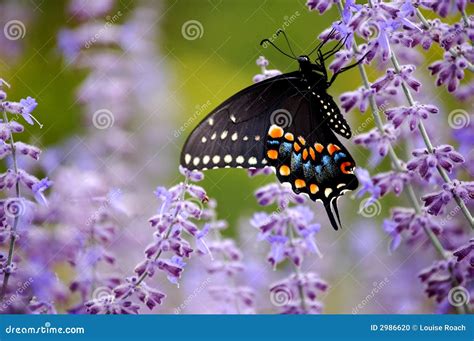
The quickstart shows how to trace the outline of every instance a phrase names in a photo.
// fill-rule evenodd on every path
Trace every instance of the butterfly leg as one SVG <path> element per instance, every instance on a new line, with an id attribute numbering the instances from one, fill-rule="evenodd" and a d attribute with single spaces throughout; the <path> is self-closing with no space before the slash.
<path id="1" fill-rule="evenodd" d="M 337 77 L 339 75 L 361 64 L 368 54 L 368 53 L 363 56 L 363 57 L 353 64 L 350 65 L 346 67 L 340 69 L 337 73 L 333 74 L 332 78 L 331 79 L 328 83 L 327 87 L 330 87 Z"/>
<path id="2" fill-rule="evenodd" d="M 331 50 L 324 53 L 323 52 L 323 56 L 325 60 L 329 58 L 333 55 L 339 51 L 346 42 L 349 37 L 349 35 L 345 35 L 347 36 L 343 38 L 338 41 L 338 42 Z"/>

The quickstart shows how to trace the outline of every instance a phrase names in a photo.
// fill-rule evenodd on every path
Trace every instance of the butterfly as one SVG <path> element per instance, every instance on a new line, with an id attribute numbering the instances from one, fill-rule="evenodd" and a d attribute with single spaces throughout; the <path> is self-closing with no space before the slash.
<path id="1" fill-rule="evenodd" d="M 299 70 L 279 75 L 262 81 L 245 88 L 222 103 L 200 122 L 188 137 L 182 150 L 180 162 L 182 166 L 189 169 L 204 170 L 218 168 L 263 168 L 267 166 L 274 167 L 278 180 L 282 183 L 290 184 L 296 194 L 305 193 L 314 201 L 321 202 L 324 206 L 332 226 L 336 231 L 341 225 L 337 202 L 341 195 L 358 187 L 358 181 L 354 173 L 355 161 L 336 135 L 349 139 L 352 134 L 349 126 L 332 97 L 326 92 L 338 75 L 358 65 L 365 57 L 353 64 L 342 68 L 329 79 L 325 65 L 325 61 L 337 52 L 344 44 L 346 38 L 339 40 L 331 50 L 323 53 L 321 48 L 335 35 L 334 30 L 307 55 L 296 57 L 283 30 L 277 34 L 283 33 L 292 55 L 285 52 L 268 39 L 264 39 L 261 44 L 270 44 L 279 51 L 299 63 Z M 319 57 L 312 63 L 309 56 L 316 50 Z"/>

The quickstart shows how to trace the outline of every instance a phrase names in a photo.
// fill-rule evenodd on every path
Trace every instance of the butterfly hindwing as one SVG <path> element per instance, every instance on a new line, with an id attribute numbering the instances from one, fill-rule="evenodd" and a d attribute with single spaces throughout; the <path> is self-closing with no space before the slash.
<path id="1" fill-rule="evenodd" d="M 323 97 L 322 94 L 312 93 L 303 97 L 297 111 L 294 115 L 294 121 L 287 129 L 277 125 L 270 126 L 266 140 L 266 157 L 269 164 L 275 168 L 278 179 L 283 183 L 289 183 L 295 193 L 306 193 L 313 201 L 320 201 L 324 204 L 334 229 L 338 228 L 335 217 L 339 220 L 336 202 L 338 197 L 348 191 L 356 189 L 358 185 L 357 179 L 353 172 L 355 163 L 348 151 L 338 140 L 333 132 L 326 123 L 327 119 L 322 118 L 326 110 L 319 99 Z"/>

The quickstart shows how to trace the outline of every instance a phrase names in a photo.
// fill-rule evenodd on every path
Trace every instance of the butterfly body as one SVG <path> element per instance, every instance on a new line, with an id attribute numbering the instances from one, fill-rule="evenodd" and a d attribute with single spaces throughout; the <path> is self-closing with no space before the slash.
<path id="1" fill-rule="evenodd" d="M 334 229 L 339 228 L 335 218 L 339 219 L 336 203 L 338 197 L 347 191 L 357 189 L 358 183 L 353 171 L 355 163 L 347 150 L 338 140 L 335 133 L 347 138 L 351 137 L 350 128 L 333 99 L 326 91 L 330 84 L 323 64 L 312 63 L 306 55 L 297 58 L 300 70 L 271 78 L 255 84 L 239 92 L 227 100 L 210 113 L 193 131 L 186 142 L 181 155 L 181 163 L 185 168 L 203 170 L 217 168 L 262 168 L 266 166 L 273 166 L 280 182 L 290 184 L 295 193 L 306 193 L 312 200 L 323 202 Z"/>

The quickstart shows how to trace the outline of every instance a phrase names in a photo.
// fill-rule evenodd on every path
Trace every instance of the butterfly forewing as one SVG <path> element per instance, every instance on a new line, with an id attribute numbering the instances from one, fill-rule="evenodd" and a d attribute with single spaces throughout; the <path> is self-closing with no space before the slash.
<path id="1" fill-rule="evenodd" d="M 181 164 L 187 168 L 201 170 L 206 169 L 232 167 L 253 168 L 263 168 L 267 163 L 264 150 L 264 140 L 269 127 L 272 121 L 272 113 L 283 106 L 293 105 L 290 103 L 282 104 L 298 91 L 292 84 L 297 81 L 296 72 L 275 77 L 253 85 L 243 90 L 230 98 L 215 109 L 197 126 L 187 139 L 181 155 Z"/>

